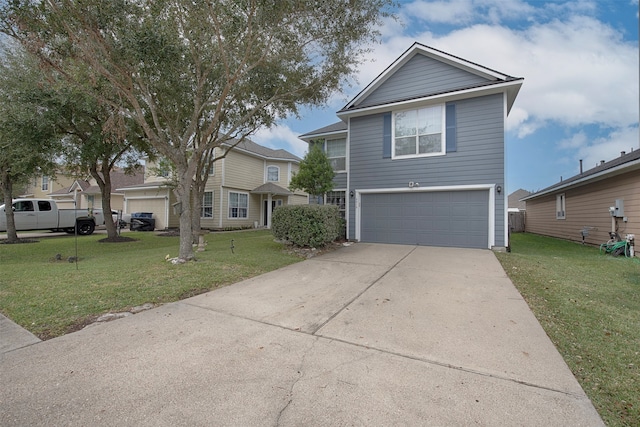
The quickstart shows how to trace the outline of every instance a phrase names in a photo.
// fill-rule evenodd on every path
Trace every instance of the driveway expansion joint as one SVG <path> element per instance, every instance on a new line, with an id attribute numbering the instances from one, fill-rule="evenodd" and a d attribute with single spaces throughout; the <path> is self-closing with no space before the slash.
<path id="1" fill-rule="evenodd" d="M 352 304 L 371 288 L 381 280 L 392 270 L 396 268 L 399 264 L 416 250 L 416 247 L 413 247 L 412 249 L 393 265 L 389 267 L 376 279 L 355 296 L 344 304 L 343 306 L 311 332 L 312 335 L 314 335 L 321 329 Z"/>

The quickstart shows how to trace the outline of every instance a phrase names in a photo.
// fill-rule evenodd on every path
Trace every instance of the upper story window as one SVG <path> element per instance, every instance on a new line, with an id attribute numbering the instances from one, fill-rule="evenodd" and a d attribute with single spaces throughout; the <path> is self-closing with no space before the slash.
<path id="1" fill-rule="evenodd" d="M 556 219 L 565 219 L 566 215 L 566 198 L 564 193 L 556 195 Z"/>
<path id="2" fill-rule="evenodd" d="M 334 171 L 346 171 L 346 139 L 342 138 L 341 139 L 327 140 L 326 143 L 326 153 L 332 166 Z"/>
<path id="3" fill-rule="evenodd" d="M 48 191 L 49 187 L 49 180 L 48 176 L 42 176 L 41 189 L 43 191 Z"/>
<path id="4" fill-rule="evenodd" d="M 267 169 L 267 181 L 272 182 L 278 182 L 279 180 L 279 167 L 275 166 L 268 166 Z"/>
<path id="5" fill-rule="evenodd" d="M 310 141 L 309 146 L 310 151 L 316 144 L 324 151 L 332 167 L 335 172 L 346 172 L 346 138 L 340 138 L 338 139 L 332 139 L 328 140 L 320 139 Z"/>
<path id="6" fill-rule="evenodd" d="M 440 155 L 445 155 L 445 116 L 443 113 L 443 105 L 438 105 L 418 109 L 395 112 L 393 115 L 393 157 L 418 157 Z"/>

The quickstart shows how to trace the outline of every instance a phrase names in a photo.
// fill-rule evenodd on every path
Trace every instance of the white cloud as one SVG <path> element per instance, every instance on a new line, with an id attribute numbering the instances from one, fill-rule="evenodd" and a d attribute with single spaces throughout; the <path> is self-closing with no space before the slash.
<path id="1" fill-rule="evenodd" d="M 406 5 L 404 10 L 407 14 L 403 16 L 411 15 L 416 18 L 437 23 L 458 23 L 467 22 L 473 19 L 474 11 L 473 1 L 469 0 L 453 0 L 451 1 L 417 1 Z"/>
<path id="2" fill-rule="evenodd" d="M 428 31 L 416 34 L 414 38 L 403 35 L 391 39 L 374 52 L 387 65 L 416 40 L 433 47 L 502 72 L 525 79 L 512 113 L 518 116 L 509 122 L 510 129 L 517 125 L 517 134 L 522 138 L 551 123 L 569 127 L 597 124 L 609 127 L 623 127 L 638 121 L 638 99 L 639 95 L 638 74 L 638 43 L 625 41 L 619 31 L 589 16 L 573 15 L 562 20 L 556 19 L 542 23 L 530 23 L 524 28 L 516 29 L 503 26 L 480 24 L 452 31 L 443 35 L 436 35 Z M 574 2 L 561 5 L 566 10 L 592 10 L 593 2 Z M 425 7 L 434 3 L 416 2 L 408 6 L 418 16 L 419 6 Z M 361 72 L 362 80 L 369 81 L 378 74 L 371 76 L 373 69 Z M 466 2 L 460 1 L 457 13 L 461 13 Z M 511 2 L 514 12 L 522 2 Z M 424 16 L 429 16 L 429 10 L 425 9 Z M 498 2 L 491 0 L 485 4 Z"/>
<path id="3" fill-rule="evenodd" d="M 568 138 L 561 140 L 558 144 L 558 148 L 565 149 L 574 149 L 581 148 L 587 145 L 588 141 L 588 138 L 585 132 L 581 131 Z"/>
<path id="4" fill-rule="evenodd" d="M 303 133 L 295 132 L 286 125 L 278 125 L 271 128 L 263 128 L 256 132 L 250 139 L 259 144 L 272 149 L 284 149 L 297 156 L 303 158 L 307 150 L 307 143 L 299 139 L 298 136 Z"/>
<path id="5" fill-rule="evenodd" d="M 517 17 L 521 17 L 525 14 L 531 14 L 535 9 L 527 3 L 521 0 L 437 0 L 433 1 L 419 0 L 406 5 L 401 13 L 405 17 L 410 17 L 433 23 L 440 23 L 461 26 L 476 22 L 488 22 L 496 24 L 506 19 Z"/>
<path id="6" fill-rule="evenodd" d="M 583 159 L 584 170 L 590 169 L 603 160 L 609 161 L 619 155 L 623 151 L 627 152 L 640 149 L 639 142 L 640 135 L 638 125 L 633 126 L 629 126 L 612 131 L 609 135 L 594 140 L 580 146 L 575 153 L 574 157 L 576 161 L 579 159 Z"/>

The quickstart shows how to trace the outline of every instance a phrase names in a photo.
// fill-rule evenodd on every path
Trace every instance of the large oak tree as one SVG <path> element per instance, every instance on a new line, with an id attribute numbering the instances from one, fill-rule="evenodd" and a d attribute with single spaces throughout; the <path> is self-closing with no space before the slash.
<path id="1" fill-rule="evenodd" d="M 29 50 L 39 55 L 43 63 L 63 74 L 90 93 L 93 85 L 105 79 L 113 86 L 112 97 L 103 99 L 137 121 L 154 148 L 174 165 L 176 173 L 175 194 L 181 207 L 180 222 L 180 259 L 193 259 L 192 238 L 191 185 L 205 155 L 214 147 L 232 138 L 240 140 L 260 126 L 271 126 L 278 119 L 297 112 L 300 105 L 321 105 L 334 93 L 362 60 L 367 45 L 378 37 L 377 26 L 389 10 L 392 0 L 227 0 L 205 1 L 175 0 L 11 0 L 0 7 L 1 31 L 20 40 Z M 78 81 L 72 71 L 79 64 L 88 68 L 95 78 Z M 104 98 L 104 92 L 96 91 L 95 96 Z"/>
<path id="2" fill-rule="evenodd" d="M 60 136 L 54 124 L 53 118 L 49 111 L 41 106 L 51 101 L 51 92 L 42 89 L 47 83 L 36 62 L 18 47 L 0 43 L 0 186 L 5 207 L 11 207 L 16 186 L 26 186 L 38 175 L 52 174 L 56 167 L 55 159 L 60 147 Z M 18 238 L 12 209 L 6 209 L 0 214 L 6 215 L 7 231 L 7 241 L 18 242 Z"/>

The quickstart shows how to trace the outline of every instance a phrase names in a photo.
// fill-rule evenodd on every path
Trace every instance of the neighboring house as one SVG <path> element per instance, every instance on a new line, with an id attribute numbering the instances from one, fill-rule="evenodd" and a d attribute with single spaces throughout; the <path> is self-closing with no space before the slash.
<path id="1" fill-rule="evenodd" d="M 526 231 L 532 233 L 576 241 L 583 241 L 583 233 L 585 243 L 598 245 L 609 240 L 609 231 L 617 231 L 623 239 L 626 234 L 635 234 L 637 239 L 640 235 L 640 150 L 634 150 L 608 162 L 602 162 L 595 167 L 537 192 L 525 198 L 527 209 Z"/>
<path id="2" fill-rule="evenodd" d="M 336 113 L 342 121 L 300 136 L 310 144 L 321 143 L 336 170 L 335 189 L 325 202 L 344 206 L 348 238 L 364 242 L 372 242 L 481 248 L 504 247 L 508 245 L 504 136 L 506 118 L 523 82 L 523 78 L 515 78 L 421 44 L 415 43 L 341 110 Z"/>
<path id="3" fill-rule="evenodd" d="M 526 201 L 522 200 L 524 198 L 532 194 L 528 191 L 523 189 L 519 189 L 509 194 L 508 199 L 508 211 L 512 212 L 526 211 Z"/>
<path id="4" fill-rule="evenodd" d="M 43 194 L 33 193 L 33 197 L 47 197 L 56 200 L 57 205 L 64 209 L 84 209 L 102 209 L 102 200 L 101 191 L 95 179 L 75 179 L 62 174 L 58 174 L 53 182 L 67 184 L 61 188 Z M 111 208 L 114 210 L 123 210 L 124 194 L 116 191 L 117 188 L 143 182 L 144 178 L 143 173 L 131 174 L 125 174 L 123 170 L 119 169 L 115 169 L 110 174 L 112 187 L 111 198 Z M 38 178 L 39 181 L 44 178 Z"/>
<path id="5" fill-rule="evenodd" d="M 20 197 L 41 198 L 49 198 L 51 194 L 71 186 L 75 180 L 73 177 L 68 176 L 61 172 L 59 172 L 52 176 L 44 175 L 36 176 L 23 193 L 19 195 Z"/>
<path id="6" fill-rule="evenodd" d="M 298 171 L 301 159 L 285 150 L 275 150 L 264 147 L 249 140 L 245 140 L 230 150 L 226 157 L 215 162 L 213 167 L 210 171 L 202 203 L 201 216 L 201 227 L 205 229 L 218 229 L 244 227 L 271 227 L 271 213 L 278 206 L 290 204 L 306 204 L 308 200 L 307 194 L 299 191 L 293 193 L 287 189 L 294 173 Z M 178 208 L 168 175 L 160 176 L 153 174 L 154 167 L 148 167 L 144 183 L 133 186 L 123 187 L 118 190 L 125 194 L 125 213 L 146 212 L 153 213 L 156 229 L 177 228 L 179 224 Z M 220 148 L 216 148 L 216 155 L 221 155 Z M 224 145 L 226 150 L 230 145 Z"/>
<path id="7" fill-rule="evenodd" d="M 526 208 L 526 202 L 520 199 L 522 199 L 530 194 L 530 192 L 522 189 L 520 189 L 508 195 L 508 223 L 510 232 L 525 232 Z"/>

